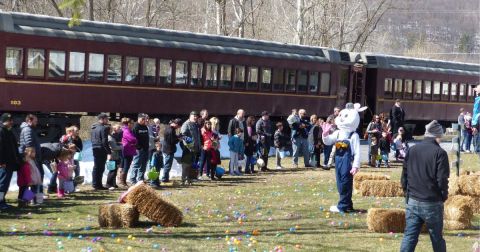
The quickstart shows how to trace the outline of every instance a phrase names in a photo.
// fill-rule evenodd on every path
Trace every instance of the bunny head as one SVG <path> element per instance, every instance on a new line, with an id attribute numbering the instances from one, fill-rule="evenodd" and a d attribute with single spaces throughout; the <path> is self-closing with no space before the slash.
<path id="1" fill-rule="evenodd" d="M 360 117 L 359 112 L 361 112 L 367 109 L 367 107 L 360 107 L 361 105 L 357 103 L 356 104 L 348 103 L 345 108 L 346 109 L 341 110 L 339 114 L 335 119 L 335 123 L 339 129 L 344 131 L 351 132 L 355 131 L 359 125 L 360 121 Z"/>

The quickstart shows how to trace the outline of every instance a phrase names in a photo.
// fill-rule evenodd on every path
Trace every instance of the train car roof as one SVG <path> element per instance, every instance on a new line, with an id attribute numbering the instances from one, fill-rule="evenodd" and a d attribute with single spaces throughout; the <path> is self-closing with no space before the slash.
<path id="1" fill-rule="evenodd" d="M 68 27 L 69 19 L 49 16 L 14 12 L 0 12 L 0 31 L 30 35 L 57 37 L 72 39 L 89 40 L 104 42 L 114 42 L 145 46 L 163 47 L 231 54 L 243 55 L 322 62 L 331 62 L 351 64 L 351 59 L 349 53 L 325 48 L 290 44 L 268 41 L 239 38 L 180 31 L 102 22 L 82 20 L 80 26 Z"/>
<path id="2" fill-rule="evenodd" d="M 361 53 L 360 56 L 364 63 L 366 63 L 368 68 L 395 69 L 399 70 L 414 71 L 431 72 L 448 74 L 465 75 L 480 76 L 480 64 L 474 64 L 457 62 L 426 59 L 379 54 L 371 53 Z"/>

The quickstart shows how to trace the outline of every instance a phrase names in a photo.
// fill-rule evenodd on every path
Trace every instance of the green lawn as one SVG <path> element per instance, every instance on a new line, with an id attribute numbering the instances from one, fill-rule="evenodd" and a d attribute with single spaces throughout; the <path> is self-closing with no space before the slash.
<path id="1" fill-rule="evenodd" d="M 159 227 L 142 218 L 142 226 L 137 228 L 113 230 L 99 228 L 97 222 L 97 209 L 99 204 L 115 201 L 121 192 L 103 193 L 90 191 L 86 188 L 65 200 L 50 199 L 40 208 L 30 207 L 0 214 L 0 251 L 89 251 L 143 251 L 230 251 L 270 251 L 280 246 L 285 251 L 398 251 L 403 234 L 380 234 L 368 232 L 366 224 L 366 213 L 341 215 L 326 212 L 329 206 L 336 203 L 337 196 L 333 171 L 308 170 L 301 168 L 296 170 L 288 169 L 251 176 L 227 177 L 218 182 L 199 182 L 188 188 L 173 186 L 165 187 L 157 192 L 183 210 L 185 218 L 182 226 L 175 228 Z M 478 229 L 465 231 L 445 231 L 445 237 L 449 251 L 470 251 L 474 243 L 480 239 Z M 366 198 L 356 195 L 353 199 L 356 208 L 365 210 L 371 207 L 403 207 L 403 198 Z M 463 169 L 480 170 L 478 157 L 473 155 L 464 155 Z M 399 179 L 401 170 L 398 164 L 390 169 L 362 169 L 391 175 L 393 179 Z M 417 251 L 431 251 L 429 235 L 421 235 Z M 476 215 L 474 221 L 475 226 L 480 226 L 480 216 Z M 9 203 L 14 203 L 15 193 L 9 193 Z"/>

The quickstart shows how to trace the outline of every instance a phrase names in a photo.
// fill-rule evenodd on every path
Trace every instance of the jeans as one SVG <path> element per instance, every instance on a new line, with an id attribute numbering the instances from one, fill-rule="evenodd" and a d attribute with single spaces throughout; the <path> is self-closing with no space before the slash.
<path id="1" fill-rule="evenodd" d="M 246 164 L 245 171 L 246 173 L 250 172 L 253 173 L 254 171 L 255 164 L 252 163 L 253 155 L 246 155 Z"/>
<path id="2" fill-rule="evenodd" d="M 238 172 L 238 169 L 239 153 L 231 151 L 230 152 L 230 161 L 229 170 L 230 174 L 234 174 L 234 172 Z"/>
<path id="3" fill-rule="evenodd" d="M 174 153 L 170 154 L 167 154 L 163 153 L 163 157 L 164 163 L 163 171 L 161 181 L 164 182 L 169 182 L 169 175 L 173 162 L 174 157 Z"/>
<path id="4" fill-rule="evenodd" d="M 13 173 L 14 172 L 10 169 L 6 168 L 0 168 L 0 192 L 7 193 L 9 188 Z M 0 201 L 4 200 L 0 198 Z"/>
<path id="5" fill-rule="evenodd" d="M 107 159 L 107 153 L 102 149 L 93 149 L 94 162 L 94 166 L 92 172 L 92 185 L 94 188 L 103 187 L 102 183 L 103 175 L 104 172 Z"/>
<path id="6" fill-rule="evenodd" d="M 198 176 L 201 177 L 203 175 L 204 167 L 207 161 L 206 158 L 206 152 L 203 148 L 200 150 L 199 165 Z M 208 175 L 209 171 L 209 167 L 207 162 L 206 172 Z"/>
<path id="7" fill-rule="evenodd" d="M 442 252 L 446 251 L 446 243 L 442 236 L 443 226 L 444 205 L 443 202 L 422 202 L 409 198 L 406 208 L 406 226 L 400 250 L 402 252 L 413 252 L 418 242 L 418 238 L 422 228 L 423 223 L 425 222 L 429 233 L 433 249 L 436 252 Z"/>
<path id="8" fill-rule="evenodd" d="M 133 156 L 125 156 L 123 157 L 122 168 L 122 172 L 126 174 L 128 174 L 128 172 L 132 163 L 133 159 Z"/>
<path id="9" fill-rule="evenodd" d="M 50 161 L 44 161 L 44 163 L 52 174 L 47 190 L 50 192 L 56 192 L 57 186 L 57 180 L 58 172 L 53 172 L 50 163 Z M 43 180 L 43 175 L 42 177 L 42 182 Z M 42 191 L 43 193 L 43 190 Z"/>
<path id="10" fill-rule="evenodd" d="M 333 145 L 325 145 L 323 150 L 324 156 L 324 165 L 327 166 L 330 158 L 330 155 L 332 151 Z"/>
<path id="11" fill-rule="evenodd" d="M 470 133 L 465 130 L 464 133 L 464 145 L 462 145 L 462 149 L 468 151 L 470 151 L 471 143 L 472 145 L 472 133 Z"/>
<path id="12" fill-rule="evenodd" d="M 460 138 L 461 138 L 460 141 L 461 142 L 460 145 L 460 149 L 461 151 L 465 150 L 463 148 L 465 142 L 465 138 L 466 130 L 462 128 L 464 127 L 460 125 L 461 130 L 459 131 L 461 131 Z"/>
<path id="13" fill-rule="evenodd" d="M 293 159 L 293 163 L 298 166 L 298 157 L 303 154 L 304 160 L 304 165 L 307 167 L 311 165 L 309 164 L 310 154 L 308 148 L 308 141 L 306 138 L 300 137 L 295 137 L 297 138 L 293 138 L 292 144 L 293 150 L 293 154 L 294 158 Z"/>
<path id="14" fill-rule="evenodd" d="M 277 167 L 281 167 L 281 160 L 280 151 L 285 151 L 282 147 L 282 149 L 277 148 L 275 149 L 276 163 Z"/>
<path id="15" fill-rule="evenodd" d="M 313 149 L 311 153 L 311 159 L 310 163 L 311 165 L 316 167 L 320 167 L 320 153 L 322 152 L 322 148 L 321 147 L 313 146 Z"/>
<path id="16" fill-rule="evenodd" d="M 120 162 L 119 160 L 113 160 L 115 163 L 115 170 L 109 170 L 107 175 L 107 179 L 106 186 L 109 187 L 116 187 L 116 181 L 117 173 Z"/>
<path id="17" fill-rule="evenodd" d="M 133 164 L 132 168 L 130 172 L 130 180 L 132 184 L 134 184 L 139 181 L 143 181 L 144 180 L 144 176 L 146 169 L 148 161 L 148 150 L 139 149 L 137 154 L 133 158 Z"/>

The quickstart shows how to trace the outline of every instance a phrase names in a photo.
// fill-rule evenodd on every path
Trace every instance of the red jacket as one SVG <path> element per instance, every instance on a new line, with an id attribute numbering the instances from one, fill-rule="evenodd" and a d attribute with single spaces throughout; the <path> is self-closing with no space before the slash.
<path id="1" fill-rule="evenodd" d="M 203 148 L 204 150 L 208 150 L 212 148 L 212 139 L 214 138 L 214 134 L 212 130 L 205 130 L 205 128 L 202 128 L 201 132 L 203 143 Z"/>
<path id="2" fill-rule="evenodd" d="M 32 181 L 31 180 L 31 170 L 30 165 L 28 162 L 24 162 L 24 163 L 20 168 L 17 173 L 17 184 L 20 188 L 22 186 L 27 186 L 31 185 Z"/>

